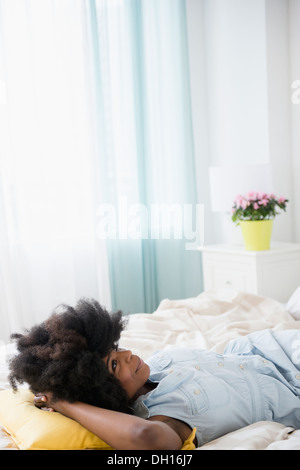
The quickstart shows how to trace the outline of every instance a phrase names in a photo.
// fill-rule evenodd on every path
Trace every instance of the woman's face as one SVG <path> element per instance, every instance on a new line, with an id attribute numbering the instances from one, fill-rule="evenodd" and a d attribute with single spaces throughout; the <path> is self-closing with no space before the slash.
<path id="1" fill-rule="evenodd" d="M 118 379 L 122 386 L 126 391 L 130 399 L 136 399 L 139 395 L 143 394 L 143 387 L 148 379 L 150 371 L 149 366 L 142 361 L 137 355 L 133 355 L 131 351 L 129 350 L 119 348 L 113 350 L 103 359 L 107 366 L 110 373 L 114 375 Z"/>

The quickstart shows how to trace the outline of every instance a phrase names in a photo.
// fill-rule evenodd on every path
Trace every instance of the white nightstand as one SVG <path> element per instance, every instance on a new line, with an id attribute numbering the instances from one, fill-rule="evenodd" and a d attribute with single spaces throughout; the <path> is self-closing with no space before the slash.
<path id="1" fill-rule="evenodd" d="M 273 298 L 281 302 L 286 302 L 295 290 L 300 284 L 300 244 L 288 243 L 273 243 L 270 250 L 264 251 L 246 251 L 243 245 L 209 245 L 201 248 L 202 256 L 204 283 L 204 290 L 218 289 L 223 287 L 229 285 L 240 291 L 242 291 Z"/>

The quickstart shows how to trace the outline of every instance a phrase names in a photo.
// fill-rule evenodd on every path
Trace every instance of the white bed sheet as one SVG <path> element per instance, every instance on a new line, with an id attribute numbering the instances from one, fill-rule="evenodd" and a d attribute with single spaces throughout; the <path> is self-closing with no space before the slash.
<path id="1" fill-rule="evenodd" d="M 180 300 L 163 300 L 156 311 L 152 314 L 136 314 L 128 316 L 128 325 L 121 338 L 120 345 L 133 351 L 144 359 L 150 357 L 153 352 L 160 349 L 166 349 L 174 346 L 207 349 L 222 352 L 226 344 L 233 338 L 266 328 L 272 328 L 276 330 L 300 328 L 300 321 L 295 319 L 286 309 L 283 305 L 271 299 L 236 291 L 229 288 L 222 290 L 202 293 L 198 297 Z M 268 422 L 259 422 L 229 434 L 198 448 L 198 450 L 300 450 L 300 430 L 286 427 L 278 423 Z M 13 345 L 2 345 L 0 349 L 0 390 L 8 388 L 7 373 L 8 375 L 7 360 L 14 352 Z M 0 426 L 0 449 L 16 449 L 15 445 L 5 431 Z"/>

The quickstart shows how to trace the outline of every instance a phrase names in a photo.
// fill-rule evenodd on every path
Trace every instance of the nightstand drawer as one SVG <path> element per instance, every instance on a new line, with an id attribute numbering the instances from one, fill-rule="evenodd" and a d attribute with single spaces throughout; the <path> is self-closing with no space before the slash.
<path id="1" fill-rule="evenodd" d="M 213 290 L 222 288 L 227 285 L 232 287 L 239 291 L 242 291 L 273 298 L 281 302 L 286 302 L 295 290 L 300 284 L 300 245 L 289 243 L 274 243 L 270 250 L 262 251 L 246 251 L 243 246 L 217 245 L 205 246 L 201 248 L 203 269 L 204 287 L 205 290 Z"/>
<path id="2" fill-rule="evenodd" d="M 252 274 L 252 270 L 249 264 L 239 263 L 235 263 L 231 261 L 223 261 L 219 259 L 218 262 L 211 256 L 207 257 L 203 253 L 203 262 L 204 282 L 205 290 L 217 289 L 222 288 L 225 286 L 230 286 L 236 289 L 236 290 L 256 293 L 256 285 L 255 278 Z"/>

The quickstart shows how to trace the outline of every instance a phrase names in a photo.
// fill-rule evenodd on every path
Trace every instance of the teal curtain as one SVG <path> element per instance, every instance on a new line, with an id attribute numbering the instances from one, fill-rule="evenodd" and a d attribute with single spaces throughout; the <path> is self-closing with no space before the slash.
<path id="1" fill-rule="evenodd" d="M 193 209 L 193 223 L 195 228 L 195 211 L 197 199 L 193 140 L 185 0 L 87 0 L 87 30 L 89 34 L 90 63 L 93 77 L 91 93 L 94 110 L 94 144 L 97 148 L 98 168 L 95 178 L 99 180 L 99 219 L 103 226 L 109 227 L 108 234 L 105 238 L 110 276 L 112 307 L 130 313 L 154 311 L 163 298 L 177 299 L 198 295 L 202 290 L 201 254 L 195 250 L 187 250 L 187 240 L 183 233 L 175 235 L 173 216 L 177 214 L 177 224 L 182 227 L 186 219 L 183 208 L 187 205 Z M 155 231 L 155 213 L 164 207 L 175 208 L 170 217 L 164 215 L 158 220 L 166 227 L 167 235 L 162 235 L 161 226 Z M 131 233 L 132 225 L 136 230 Z"/>

